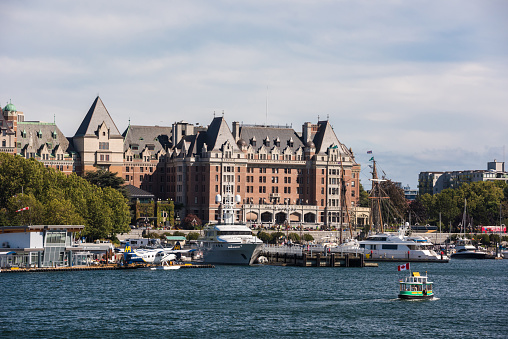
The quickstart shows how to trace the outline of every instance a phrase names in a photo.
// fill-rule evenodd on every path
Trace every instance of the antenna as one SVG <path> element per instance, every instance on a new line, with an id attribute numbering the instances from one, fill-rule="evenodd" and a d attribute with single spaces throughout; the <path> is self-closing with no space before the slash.
<path id="1" fill-rule="evenodd" d="M 267 126 L 267 114 L 268 98 L 268 84 L 266 87 L 266 95 L 265 110 L 265 126 Z"/>
<path id="2" fill-rule="evenodd" d="M 54 114 L 54 123 L 56 126 L 56 114 Z"/>

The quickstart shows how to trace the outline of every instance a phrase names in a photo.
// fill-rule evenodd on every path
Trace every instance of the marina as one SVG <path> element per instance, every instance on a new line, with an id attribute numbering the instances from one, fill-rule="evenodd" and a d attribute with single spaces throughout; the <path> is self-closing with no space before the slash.
<path id="1" fill-rule="evenodd" d="M 387 337 L 439 338 L 462 337 L 506 338 L 506 319 L 498 312 L 506 307 L 506 276 L 508 260 L 451 260 L 449 264 L 423 263 L 412 264 L 412 270 L 431 273 L 436 297 L 430 300 L 405 302 L 398 298 L 399 279 L 403 276 L 397 270 L 398 263 L 380 263 L 377 269 L 350 268 L 345 270 L 264 265 L 246 266 L 223 265 L 211 270 L 178 270 L 165 275 L 145 270 L 108 270 L 57 272 L 34 274 L 9 274 L 1 276 L 0 286 L 5 292 L 2 301 L 0 331 L 0 337 L 52 337 L 109 338 L 126 336 L 133 337 L 165 337 L 169 334 L 179 337 L 222 337 L 226 338 L 281 337 L 302 337 L 329 338 L 343 336 L 358 338 Z M 417 314 L 422 321 L 408 321 L 408 314 Z"/>
<path id="2" fill-rule="evenodd" d="M 2 274 L 7 273 L 33 273 L 60 272 L 87 271 L 93 271 L 116 270 L 124 270 L 145 269 L 156 268 L 160 266 L 144 265 L 132 265 L 128 266 L 112 265 L 100 265 L 98 266 L 84 266 L 62 267 L 55 267 L 33 268 L 22 268 L 14 267 L 6 269 L 2 269 L 1 272 Z M 191 268 L 215 268 L 215 266 L 210 264 L 176 264 L 177 267 L 186 269 Z"/>

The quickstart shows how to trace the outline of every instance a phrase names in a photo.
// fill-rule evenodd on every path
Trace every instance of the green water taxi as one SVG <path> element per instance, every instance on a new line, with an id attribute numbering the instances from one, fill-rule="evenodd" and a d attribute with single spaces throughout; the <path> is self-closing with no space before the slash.
<path id="1" fill-rule="evenodd" d="M 428 281 L 427 275 L 423 276 L 418 272 L 412 272 L 410 276 L 407 277 L 399 282 L 400 286 L 400 291 L 398 297 L 402 299 L 430 299 L 434 297 L 434 294 L 432 288 L 433 282 Z"/>

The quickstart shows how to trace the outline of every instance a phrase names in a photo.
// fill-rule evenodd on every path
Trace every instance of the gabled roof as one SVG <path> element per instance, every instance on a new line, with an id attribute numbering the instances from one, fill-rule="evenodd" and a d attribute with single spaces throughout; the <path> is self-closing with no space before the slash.
<path id="1" fill-rule="evenodd" d="M 230 142 L 235 150 L 239 151 L 238 147 L 232 134 L 224 118 L 220 117 L 215 117 L 212 121 L 206 132 L 206 143 L 209 151 L 216 150 L 214 151 L 220 150 L 220 148 L 226 141 L 230 141 Z"/>
<path id="2" fill-rule="evenodd" d="M 59 148 L 65 153 L 69 153 L 70 154 L 74 152 L 74 148 L 70 139 L 66 138 L 56 125 L 53 123 L 35 122 L 30 121 L 26 122 L 18 122 L 17 128 L 18 130 L 17 142 L 21 144 L 21 146 L 18 150 L 18 152 L 30 145 L 33 149 L 38 150 L 45 144 L 51 144 L 51 153 L 59 144 Z"/>
<path id="3" fill-rule="evenodd" d="M 326 153 L 327 149 L 334 144 L 343 146 L 342 145 L 336 136 L 334 131 L 329 122 L 330 121 L 319 121 L 318 123 L 319 127 L 317 132 L 314 137 L 313 141 L 316 146 L 316 153 Z M 343 150 L 343 147 L 340 148 Z"/>
<path id="4" fill-rule="evenodd" d="M 124 138 L 124 151 L 127 151 L 132 144 L 138 145 L 138 150 L 141 151 L 148 145 L 154 145 L 153 153 L 156 153 L 162 149 L 172 148 L 171 141 L 172 129 L 171 127 L 157 126 L 147 126 L 129 125 L 122 135 Z"/>
<path id="5" fill-rule="evenodd" d="M 76 130 L 75 136 L 95 135 L 95 132 L 104 121 L 110 132 L 110 137 L 117 136 L 121 136 L 116 126 L 103 103 L 99 96 L 97 96 L 77 131 Z"/>
<path id="6" fill-rule="evenodd" d="M 274 145 L 274 141 L 279 138 L 280 144 L 279 149 L 280 147 L 281 151 L 288 147 L 294 152 L 300 147 L 304 146 L 296 132 L 291 128 L 267 127 L 261 126 L 242 126 L 240 129 L 240 139 L 245 140 L 247 144 L 251 144 L 251 140 L 256 140 L 257 144 L 254 149 L 258 150 L 264 140 L 268 137 L 270 144 L 270 150 Z M 290 140 L 292 141 L 292 146 L 288 145 Z"/>

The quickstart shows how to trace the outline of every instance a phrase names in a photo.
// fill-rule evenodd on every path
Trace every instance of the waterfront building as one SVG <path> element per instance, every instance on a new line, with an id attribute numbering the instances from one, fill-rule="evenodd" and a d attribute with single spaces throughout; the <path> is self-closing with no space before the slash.
<path id="1" fill-rule="evenodd" d="M 18 139 L 16 152 L 24 157 L 37 159 L 49 167 L 53 167 L 66 173 L 76 172 L 81 175 L 90 170 L 102 169 L 118 173 L 128 184 L 153 194 L 156 200 L 173 200 L 177 209 L 176 219 L 182 220 L 188 214 L 194 214 L 206 223 L 219 221 L 220 205 L 214 201 L 219 193 L 223 203 L 233 202 L 237 194 L 243 199 L 237 206 L 236 221 L 270 225 L 287 223 L 300 224 L 310 227 L 321 225 L 331 227 L 347 223 L 346 213 L 354 215 L 351 211 L 357 208 L 359 196 L 359 180 L 360 166 L 355 160 L 352 150 L 340 142 L 328 120 L 319 121 L 315 124 L 305 122 L 300 133 L 289 126 L 248 125 L 233 121 L 231 130 L 223 116 L 215 117 L 207 127 L 191 124 L 184 121 L 176 122 L 170 127 L 129 125 L 124 133 L 120 133 L 100 97 L 97 96 L 73 137 L 65 138 L 55 124 L 36 122 L 19 122 L 13 125 L 14 136 Z M 351 224 L 360 224 L 355 219 Z"/>
<path id="2" fill-rule="evenodd" d="M 487 163 L 487 170 L 470 170 L 456 171 L 434 172 L 420 172 L 419 177 L 419 194 L 422 195 L 427 193 L 432 195 L 439 193 L 445 189 L 450 188 L 454 189 L 459 188 L 462 184 L 483 181 L 501 181 L 508 182 L 508 174 L 504 169 L 504 162 L 498 162 L 495 158 L 494 161 Z"/>
<path id="3" fill-rule="evenodd" d="M 74 235 L 85 227 L 81 225 L 31 225 L 29 226 L 2 226 L 0 234 L 0 267 L 43 267 L 70 266 L 81 263 L 82 259 L 77 256 L 77 252 L 83 251 L 78 247 L 72 247 L 75 242 Z"/>

